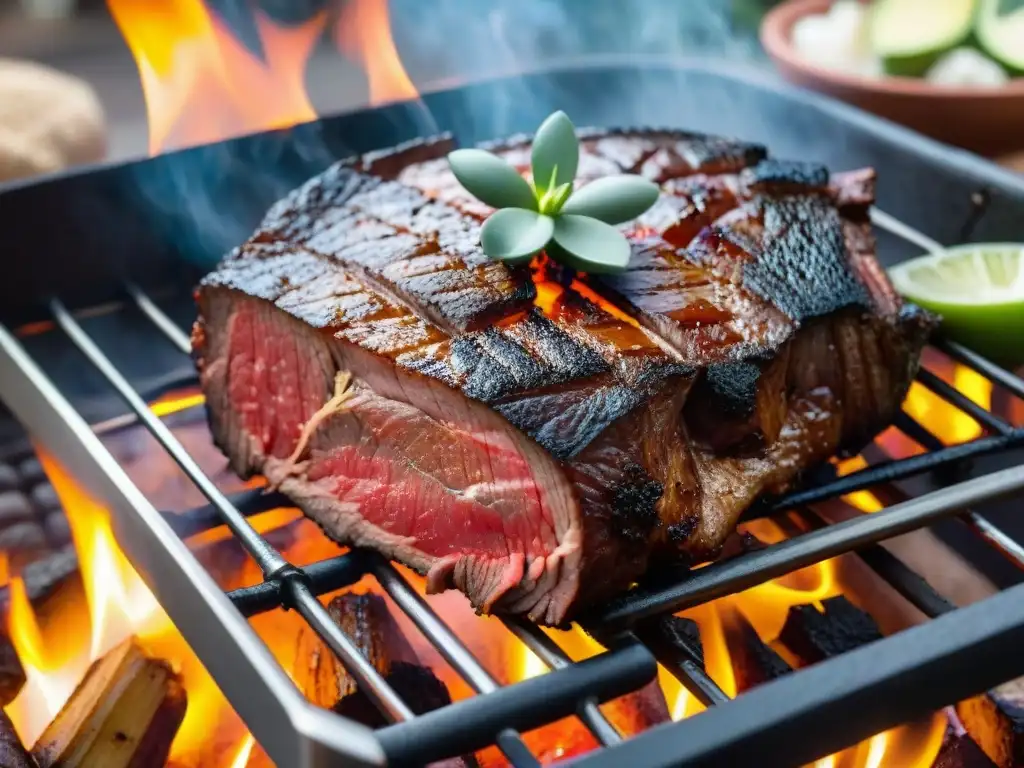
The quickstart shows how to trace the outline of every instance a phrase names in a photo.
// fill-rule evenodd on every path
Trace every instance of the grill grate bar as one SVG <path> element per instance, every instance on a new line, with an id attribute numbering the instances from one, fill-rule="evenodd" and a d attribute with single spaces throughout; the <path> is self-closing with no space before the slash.
<path id="1" fill-rule="evenodd" d="M 641 622 L 636 626 L 631 634 L 651 650 L 658 662 L 667 670 L 693 695 L 706 707 L 724 704 L 732 700 L 707 673 L 692 649 L 679 649 L 666 642 L 654 624 L 655 619 L 649 622 Z"/>
<path id="2" fill-rule="evenodd" d="M 499 688 L 498 683 L 434 611 L 389 562 L 376 553 L 358 550 L 352 554 L 364 559 L 367 565 L 366 571 L 371 573 L 395 602 L 413 621 L 420 630 L 435 646 L 446 660 L 466 681 L 478 693 L 491 693 Z"/>
<path id="3" fill-rule="evenodd" d="M 934 341 L 935 346 L 953 359 L 975 370 L 990 380 L 996 383 L 1019 398 L 1024 400 L 1024 379 L 1013 374 L 971 350 L 955 342 L 940 338 Z"/>
<path id="4" fill-rule="evenodd" d="M 779 514 L 793 508 L 833 499 L 878 485 L 905 479 L 939 469 L 957 465 L 971 458 L 1024 446 L 1024 429 L 1014 429 L 1011 434 L 982 437 L 967 443 L 944 447 L 932 453 L 926 453 L 901 459 L 884 461 L 846 475 L 824 485 L 785 495 L 769 505 L 767 515 Z"/>
<path id="5" fill-rule="evenodd" d="M 573 662 L 551 638 L 538 626 L 516 617 L 501 617 L 505 626 L 533 653 L 551 670 L 557 670 L 569 667 Z M 621 742 L 622 736 L 603 714 L 595 699 L 591 698 L 584 701 L 580 708 L 579 717 L 602 745 L 607 746 Z"/>
<path id="6" fill-rule="evenodd" d="M 968 415 L 977 422 L 991 432 L 1005 436 L 1012 435 L 1015 431 L 1012 425 L 991 413 L 929 370 L 922 368 L 918 373 L 917 380 L 927 388 Z"/>
<path id="7" fill-rule="evenodd" d="M 1024 569 L 1024 548 L 1011 537 L 982 515 L 973 510 L 967 510 L 963 516 L 963 520 L 980 536 L 1019 568 Z M 942 441 L 927 428 L 906 414 L 904 420 L 907 426 L 912 425 L 913 439 L 927 450 L 934 450 L 939 448 L 943 445 Z"/>
<path id="8" fill-rule="evenodd" d="M 301 570 L 310 590 L 317 595 L 328 593 L 352 585 L 365 575 L 363 564 L 350 554 L 346 554 L 309 565 L 303 566 Z M 283 580 L 275 578 L 229 592 L 227 596 L 246 618 L 276 609 L 286 602 L 286 597 Z"/>
<path id="9" fill-rule="evenodd" d="M 266 576 L 270 576 L 285 567 L 287 563 L 248 523 L 203 471 L 166 425 L 150 411 L 149 407 L 68 311 L 60 301 L 55 299 L 49 305 L 58 325 L 76 346 L 109 382 L 154 437 L 217 509 L 224 521 L 240 540 Z"/>
<path id="10" fill-rule="evenodd" d="M 361 652 L 345 632 L 332 621 L 326 609 L 313 594 L 298 569 L 292 569 L 293 573 L 289 576 L 279 576 L 286 587 L 288 598 L 285 604 L 293 606 L 341 661 L 346 669 L 353 675 L 360 689 L 391 722 L 402 722 L 414 719 L 412 712 L 371 663 Z"/>
<path id="11" fill-rule="evenodd" d="M 124 288 L 138 307 L 165 336 L 184 354 L 191 357 L 192 350 L 189 336 L 165 313 L 134 283 L 127 283 Z"/>
<path id="12" fill-rule="evenodd" d="M 931 619 L 955 609 L 955 606 L 938 593 L 926 580 L 881 544 L 870 544 L 856 550 L 855 554 L 880 577 L 909 602 Z M 799 513 L 800 517 L 816 529 L 826 528 L 830 523 L 812 508 L 804 508 Z"/>
<path id="13" fill-rule="evenodd" d="M 701 568 L 681 582 L 662 589 L 638 591 L 612 602 L 610 607 L 593 618 L 596 624 L 622 626 L 661 613 L 674 612 L 741 591 L 834 556 L 923 527 L 973 504 L 996 500 L 1024 490 L 1024 467 L 1013 467 L 914 498 L 870 515 L 852 519 L 778 543 L 763 550 Z"/>
<path id="14" fill-rule="evenodd" d="M 909 243 L 914 245 L 929 253 L 936 253 L 944 249 L 942 244 L 916 229 L 874 206 L 870 210 L 870 217 L 873 224 L 904 240 Z"/>

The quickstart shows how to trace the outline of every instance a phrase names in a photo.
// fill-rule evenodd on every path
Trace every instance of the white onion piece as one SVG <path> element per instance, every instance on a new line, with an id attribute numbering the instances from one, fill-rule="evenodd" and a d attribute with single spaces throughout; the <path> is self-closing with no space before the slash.
<path id="1" fill-rule="evenodd" d="M 927 72 L 926 79 L 934 84 L 950 86 L 967 86 L 1000 87 L 1010 79 L 1005 70 L 996 62 L 975 49 L 969 48 L 957 48 L 943 55 Z"/>

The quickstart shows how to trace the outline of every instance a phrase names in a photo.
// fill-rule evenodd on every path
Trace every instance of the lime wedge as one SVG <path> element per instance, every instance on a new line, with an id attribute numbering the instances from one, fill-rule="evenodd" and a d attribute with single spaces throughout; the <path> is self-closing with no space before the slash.
<path id="1" fill-rule="evenodd" d="M 1024 243 L 964 244 L 902 263 L 888 270 L 896 290 L 916 303 L 943 316 L 942 333 L 1003 365 L 1012 366 L 1024 363 Z"/>
<path id="2" fill-rule="evenodd" d="M 1007 2 L 1007 0 L 982 0 L 977 22 L 976 35 L 983 50 L 999 62 L 1014 75 L 1024 75 L 1024 6 L 1019 2 Z"/>
<path id="3" fill-rule="evenodd" d="M 978 0 L 876 0 L 871 6 L 869 22 L 869 39 L 872 51 L 881 59 L 886 74 L 914 77 L 923 76 L 941 55 L 967 42 L 972 35 Z"/>

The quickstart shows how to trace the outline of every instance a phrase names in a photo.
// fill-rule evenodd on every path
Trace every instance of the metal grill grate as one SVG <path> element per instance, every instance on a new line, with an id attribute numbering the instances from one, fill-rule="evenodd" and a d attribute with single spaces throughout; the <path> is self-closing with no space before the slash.
<path id="1" fill-rule="evenodd" d="M 120 542 L 239 713 L 275 761 L 288 766 L 419 764 L 496 744 L 515 767 L 538 765 L 518 733 L 576 714 L 605 748 L 581 760 L 584 765 L 739 764 L 786 765 L 832 752 L 854 741 L 1023 673 L 1024 657 L 1008 649 L 1024 641 L 1024 586 L 1015 587 L 972 607 L 955 610 L 918 575 L 877 543 L 956 515 L 1004 556 L 1024 570 L 1024 548 L 970 506 L 1024 491 L 1024 467 L 1011 467 L 836 524 L 827 524 L 807 505 L 938 470 L 948 471 L 971 459 L 1024 446 L 1024 431 L 989 413 L 929 371 L 922 371 L 917 381 L 982 426 L 986 434 L 968 443 L 948 447 L 904 412 L 894 425 L 927 451 L 922 455 L 885 461 L 773 502 L 762 514 L 795 510 L 814 530 L 785 542 L 692 572 L 661 575 L 659 586 L 637 589 L 581 621 L 609 650 L 577 664 L 546 634 L 522 619 L 503 618 L 506 628 L 548 665 L 551 673 L 502 688 L 389 561 L 374 553 L 358 550 L 301 568 L 289 564 L 248 522 L 248 516 L 283 505 L 282 497 L 256 490 L 225 496 L 63 304 L 54 299 L 49 305 L 54 322 L 129 406 L 130 414 L 90 428 L 11 334 L 0 326 L 0 393 L 36 436 L 89 487 L 111 504 Z M 693 653 L 660 643 L 652 620 L 751 587 L 851 550 L 934 621 L 769 684 L 731 701 L 701 667 Z M 317 596 L 352 584 L 369 573 L 478 695 L 417 717 L 331 620 Z M 391 724 L 374 732 L 310 705 L 298 693 L 243 618 L 282 606 L 298 611 L 343 663 Z M 96 436 L 137 421 L 149 431 L 211 503 L 188 514 L 189 525 L 172 530 L 111 457 Z M 641 687 L 655 677 L 657 660 L 710 709 L 705 715 L 624 740 L 596 705 Z M 224 595 L 190 555 L 179 537 L 221 522 L 227 525 L 263 571 L 263 583 Z M 941 343 L 941 351 L 1024 400 L 1024 382 L 957 344 Z M 190 353 L 189 337 L 137 286 L 127 285 L 128 298 L 180 352 Z M 875 224 L 928 250 L 938 247 L 932 240 L 878 211 Z M 170 377 L 159 386 L 168 391 L 196 380 Z M 890 707 L 864 707 L 884 695 Z"/>

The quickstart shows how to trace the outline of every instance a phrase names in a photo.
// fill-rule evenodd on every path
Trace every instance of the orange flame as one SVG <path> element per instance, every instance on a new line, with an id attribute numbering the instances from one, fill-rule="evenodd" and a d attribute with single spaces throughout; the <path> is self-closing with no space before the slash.
<path id="1" fill-rule="evenodd" d="M 336 42 L 340 50 L 348 57 L 361 63 L 367 75 L 370 102 L 373 106 L 418 98 L 419 94 L 403 65 L 392 36 L 388 0 L 349 0 L 342 13 L 336 28 Z"/>
<path id="2" fill-rule="evenodd" d="M 699 627 L 707 672 L 727 695 L 736 696 L 737 688 L 733 665 L 725 635 L 723 620 L 727 613 L 736 610 L 753 626 L 759 637 L 785 657 L 787 653 L 776 642 L 790 607 L 805 604 L 816 604 L 843 592 L 837 560 L 830 560 L 745 591 L 680 614 L 696 621 Z M 816 761 L 812 768 L 882 768 L 895 765 L 908 768 L 930 768 L 940 748 L 946 727 L 945 717 L 941 714 L 879 734 L 855 747 Z M 681 719 L 703 711 L 704 707 L 666 670 L 659 669 L 659 680 L 669 702 L 673 719 Z M 769 520 L 757 520 L 744 527 L 768 545 L 786 537 L 781 528 Z"/>
<path id="3" fill-rule="evenodd" d="M 136 636 L 150 654 L 171 661 L 183 677 L 188 696 L 188 708 L 170 755 L 177 766 L 193 766 L 209 745 L 211 725 L 232 712 L 223 696 L 119 548 L 114 537 L 108 512 L 76 483 L 47 453 L 39 451 L 40 461 L 63 506 L 67 510 L 85 587 L 87 611 L 61 610 L 53 620 L 57 623 L 41 629 L 19 576 L 11 581 L 10 636 L 26 671 L 27 684 L 7 711 L 23 741 L 31 745 L 64 703 L 90 663 L 130 635 Z M 203 766 L 231 765 L 226 761 L 211 763 L 204 758 Z"/>
<path id="4" fill-rule="evenodd" d="M 317 118 L 304 86 L 305 65 L 326 23 L 326 13 L 320 14 L 292 28 L 275 25 L 260 11 L 253 12 L 263 51 L 263 58 L 249 51 L 200 0 L 171 0 L 155 3 L 144 0 L 108 0 L 108 6 L 137 63 L 148 112 L 151 154 L 256 131 L 287 127 Z"/>

